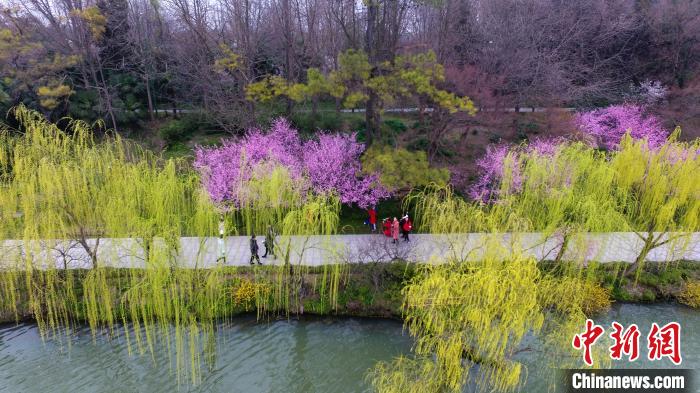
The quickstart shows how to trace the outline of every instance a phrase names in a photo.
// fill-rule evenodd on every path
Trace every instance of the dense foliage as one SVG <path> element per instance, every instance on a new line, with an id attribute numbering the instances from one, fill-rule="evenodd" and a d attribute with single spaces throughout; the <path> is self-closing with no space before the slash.
<path id="1" fill-rule="evenodd" d="M 691 307 L 696 308 L 700 308 L 700 282 L 694 281 L 690 281 L 685 284 L 683 289 L 679 297 L 681 302 Z"/>
<path id="2" fill-rule="evenodd" d="M 119 322 L 135 324 L 126 341 L 142 353 L 152 352 L 155 345 L 174 345 L 175 370 L 198 382 L 200 363 L 212 360 L 214 324 L 238 310 L 255 309 L 260 313 L 302 313 L 304 293 L 318 293 L 318 307 L 328 311 L 336 302 L 343 264 L 324 265 L 310 283 L 307 267 L 290 265 L 291 256 L 304 254 L 306 243 L 291 240 L 337 233 L 340 201 L 348 187 L 338 187 L 364 178 L 343 179 L 343 171 L 361 175 L 358 157 L 364 148 L 350 135 L 321 134 L 306 142 L 285 121 L 277 121 L 268 133 L 253 129 L 244 139 L 227 142 L 221 147 L 199 149 L 197 161 L 201 174 L 182 161 L 163 160 L 115 136 L 96 142 L 85 122 L 71 122 L 67 133 L 22 106 L 15 111 L 22 133 L 0 133 L 0 238 L 22 240 L 22 244 L 3 242 L 0 257 L 0 314 L 16 315 L 25 303 L 44 335 L 68 332 L 80 321 L 88 321 L 94 334 Z M 432 183 L 410 194 L 405 203 L 415 209 L 414 225 L 445 238 L 446 257 L 421 266 L 403 290 L 406 329 L 417 340 L 413 355 L 378 365 L 370 376 L 375 388 L 383 392 L 458 392 L 469 382 L 484 390 L 513 391 L 527 375 L 516 354 L 527 350 L 526 339 L 531 334 L 542 342 L 556 366 L 568 365 L 571 337 L 592 314 L 608 307 L 610 293 L 596 284 L 596 253 L 577 237 L 591 232 L 635 231 L 644 245 L 635 264 L 615 267 L 621 275 L 638 271 L 652 249 L 668 242 L 683 250 L 687 233 L 700 230 L 700 142 L 677 142 L 675 133 L 661 145 L 651 148 L 647 140 L 624 136 L 615 151 L 602 151 L 582 142 L 542 140 L 504 152 L 488 203 L 460 198 L 448 187 Z M 224 265 L 188 268 L 179 264 L 180 237 L 193 236 L 203 239 L 196 260 L 207 250 L 207 237 L 215 234 L 223 205 L 228 232 L 260 233 L 273 224 L 279 230 L 278 247 L 281 264 L 265 270 L 252 269 L 244 280 L 232 280 Z M 557 236 L 556 254 L 537 261 L 526 252 L 525 235 L 541 231 L 543 244 Z M 101 252 L 106 237 L 119 244 L 140 261 L 129 269 L 109 269 L 115 255 Z M 90 269 L 74 272 L 65 247 L 80 247 L 88 254 Z M 696 286 L 688 284 L 682 301 L 694 302 Z M 217 169 L 223 171 L 217 183 L 210 183 Z M 126 283 L 116 292 L 110 280 Z M 483 233 L 475 243 L 468 232 Z M 362 203 L 357 194 L 349 193 L 352 202 Z M 56 263 L 55 254 L 63 252 L 63 263 Z M 555 259 L 551 269 L 539 265 Z"/>
<path id="3" fill-rule="evenodd" d="M 448 182 L 450 174 L 447 169 L 430 167 L 425 151 L 411 151 L 401 148 L 395 148 L 387 146 L 379 147 L 373 146 L 366 151 L 362 158 L 363 170 L 367 173 L 378 173 L 380 182 L 384 187 L 392 192 L 406 193 L 412 189 L 426 186 L 432 183 L 444 186 Z"/>
<path id="4" fill-rule="evenodd" d="M 417 341 L 413 356 L 398 358 L 388 363 L 380 363 L 371 375 L 374 386 L 379 392 L 460 392 L 467 383 L 475 385 L 482 391 L 516 391 L 527 372 L 517 358 L 517 354 L 528 349 L 524 343 L 527 335 L 538 336 L 558 368 L 567 363 L 571 337 L 586 317 L 605 309 L 609 304 L 609 294 L 581 274 L 580 257 L 575 257 L 573 265 L 560 265 L 556 273 L 540 271 L 534 258 L 525 255 L 519 237 L 515 232 L 506 244 L 501 236 L 525 223 L 511 210 L 497 205 L 490 209 L 468 202 L 453 194 L 449 188 L 435 187 L 415 195 L 420 226 L 432 233 L 444 233 L 448 239 L 449 255 L 442 263 L 427 264 L 419 270 L 419 274 L 404 289 L 405 327 Z M 486 235 L 474 244 L 468 241 L 465 230 L 469 232 L 481 232 Z"/>
<path id="5" fill-rule="evenodd" d="M 500 193 L 508 193 L 519 190 L 522 184 L 522 169 L 519 161 L 522 155 L 532 154 L 536 155 L 549 156 L 554 155 L 562 139 L 536 139 L 527 144 L 518 146 L 498 145 L 489 145 L 486 150 L 486 154 L 476 162 L 479 175 L 477 180 L 470 186 L 469 195 L 473 200 L 484 202 L 494 201 L 498 199 Z"/>

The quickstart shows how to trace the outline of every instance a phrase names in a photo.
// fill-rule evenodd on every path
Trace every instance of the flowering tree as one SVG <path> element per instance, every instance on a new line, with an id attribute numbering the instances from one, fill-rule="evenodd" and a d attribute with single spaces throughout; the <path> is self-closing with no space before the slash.
<path id="1" fill-rule="evenodd" d="M 486 154 L 477 161 L 476 165 L 480 172 L 478 179 L 469 189 L 469 196 L 474 200 L 486 203 L 498 199 L 500 193 L 507 193 L 519 190 L 522 184 L 522 170 L 520 162 L 522 155 L 531 153 L 544 156 L 550 156 L 555 153 L 559 145 L 564 141 L 560 138 L 534 139 L 527 145 L 512 146 L 504 145 L 491 145 L 487 147 Z M 507 179 L 507 184 L 503 184 L 503 179 Z"/>
<path id="2" fill-rule="evenodd" d="M 587 135 L 591 137 L 597 146 L 609 150 L 618 150 L 622 139 L 629 132 L 632 139 L 645 139 L 650 148 L 657 149 L 665 143 L 669 134 L 662 126 L 658 118 L 645 112 L 643 107 L 635 105 L 623 104 L 581 113 L 576 116 L 577 126 Z M 486 154 L 476 162 L 479 173 L 477 181 L 469 188 L 469 196 L 474 200 L 485 202 L 497 200 L 499 192 L 518 190 L 523 180 L 519 162 L 523 153 L 534 153 L 545 156 L 552 156 L 557 148 L 564 140 L 560 138 L 552 139 L 535 139 L 527 145 L 521 146 L 495 145 L 487 147 Z M 509 178 L 507 189 L 501 190 L 505 174 Z"/>
<path id="3" fill-rule="evenodd" d="M 579 114 L 576 118 L 576 122 L 581 131 L 593 138 L 599 147 L 609 150 L 616 150 L 625 134 L 629 132 L 633 139 L 646 139 L 650 148 L 657 148 L 665 142 L 668 136 L 668 131 L 663 129 L 658 118 L 645 112 L 643 107 L 635 105 L 624 104 L 616 105 Z"/>
<path id="4" fill-rule="evenodd" d="M 195 165 L 202 173 L 204 184 L 212 199 L 218 203 L 230 203 L 237 206 L 240 202 L 241 186 L 253 178 L 254 168 L 262 164 L 273 164 L 285 167 L 293 179 L 301 181 L 307 189 L 316 193 L 336 193 L 343 204 L 356 204 L 361 207 L 366 208 L 389 196 L 389 192 L 382 188 L 376 175 L 363 175 L 359 157 L 365 146 L 355 141 L 355 134 L 336 134 L 320 133 L 317 140 L 302 141 L 298 134 L 285 119 L 276 120 L 268 132 L 257 129 L 250 130 L 242 139 L 225 141 L 221 147 L 208 148 L 200 147 L 196 149 Z"/>

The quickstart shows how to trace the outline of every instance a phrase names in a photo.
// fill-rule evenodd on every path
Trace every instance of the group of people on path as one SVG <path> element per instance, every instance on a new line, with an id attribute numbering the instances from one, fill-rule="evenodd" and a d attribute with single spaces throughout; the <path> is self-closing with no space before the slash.
<path id="1" fill-rule="evenodd" d="M 382 230 L 384 235 L 392 238 L 392 243 L 399 243 L 399 232 L 405 242 L 409 242 L 409 235 L 412 230 L 412 222 L 408 214 L 404 214 L 400 221 L 396 216 L 391 219 L 389 217 L 382 219 Z M 269 255 L 276 259 L 275 250 L 274 252 L 276 235 L 272 226 L 269 225 L 264 241 L 265 252 L 262 258 L 266 258 Z M 258 265 L 262 265 L 259 254 L 259 246 L 257 242 L 256 236 L 253 232 L 250 239 L 250 250 L 251 256 L 249 262 L 251 266 L 257 262 Z M 372 232 L 376 232 L 377 228 L 377 214 L 374 208 L 368 209 L 368 223 Z M 220 258 L 225 260 L 223 243 L 224 233 L 224 222 L 222 217 L 220 221 L 219 230 L 220 234 L 219 238 Z"/>
<path id="2" fill-rule="evenodd" d="M 388 217 L 382 220 L 382 229 L 385 236 L 392 238 L 392 243 L 398 243 L 399 239 L 399 233 L 401 233 L 402 238 L 405 242 L 409 242 L 409 234 L 412 230 L 412 222 L 410 219 L 408 214 L 404 214 L 400 221 L 397 217 L 393 217 L 393 220 Z M 372 232 L 376 232 L 377 213 L 373 207 L 368 210 L 368 223 Z"/>
<path id="3" fill-rule="evenodd" d="M 265 258 L 270 254 L 274 258 L 276 259 L 276 256 L 274 252 L 274 244 L 276 235 L 271 225 L 270 225 L 265 236 L 264 242 L 265 252 L 262 257 Z M 258 265 L 262 265 L 259 255 L 259 248 L 255 234 L 253 233 L 250 240 L 250 247 L 251 257 L 249 262 L 252 266 L 255 260 Z"/>
<path id="4" fill-rule="evenodd" d="M 262 258 L 266 258 L 269 255 L 276 259 L 275 250 L 274 252 L 276 234 L 272 226 L 268 224 L 268 229 L 264 241 L 265 252 Z M 224 240 L 225 234 L 225 223 L 223 214 L 221 214 L 219 222 L 219 234 L 218 243 L 219 255 L 216 262 L 226 263 L 225 252 L 225 244 Z M 250 265 L 254 265 L 256 261 L 258 265 L 262 265 L 259 254 L 259 247 L 254 232 L 251 236 L 249 245 L 251 256 L 249 261 Z"/>

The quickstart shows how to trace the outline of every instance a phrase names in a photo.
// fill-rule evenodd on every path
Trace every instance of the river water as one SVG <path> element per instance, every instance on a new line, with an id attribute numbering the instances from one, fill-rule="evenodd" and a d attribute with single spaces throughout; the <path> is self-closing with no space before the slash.
<path id="1" fill-rule="evenodd" d="M 193 387 L 186 381 L 178 381 L 168 363 L 169 354 L 157 350 L 154 357 L 129 354 L 121 335 L 111 339 L 98 336 L 94 341 L 88 329 L 82 329 L 70 340 L 70 349 L 64 340 L 41 340 L 35 324 L 24 324 L 0 327 L 0 392 L 173 392 L 358 392 L 367 391 L 366 373 L 377 361 L 390 359 L 401 354 L 409 354 L 412 341 L 405 335 L 399 321 L 341 318 L 308 319 L 259 323 L 250 318 L 241 318 L 219 327 L 215 365 L 213 369 L 203 368 L 201 383 Z M 700 369 L 700 312 L 676 305 L 641 305 L 621 304 L 613 307 L 609 313 L 596 319 L 596 323 L 608 326 L 613 319 L 624 325 L 636 323 L 642 332 L 640 347 L 642 357 L 646 356 L 645 337 L 652 322 L 663 324 L 676 320 L 682 324 L 682 340 L 683 368 Z M 537 370 L 542 371 L 540 355 L 523 353 L 520 359 L 528 368 L 529 377 L 522 388 L 523 392 L 546 391 L 548 383 Z M 669 361 L 655 362 L 641 359 L 633 364 L 619 362 L 614 367 L 653 368 L 672 367 Z"/>

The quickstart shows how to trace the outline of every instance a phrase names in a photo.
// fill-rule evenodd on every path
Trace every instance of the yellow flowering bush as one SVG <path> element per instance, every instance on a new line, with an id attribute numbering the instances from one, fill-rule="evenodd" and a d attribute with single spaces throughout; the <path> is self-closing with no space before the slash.
<path id="1" fill-rule="evenodd" d="M 700 281 L 688 281 L 684 286 L 678 297 L 680 302 L 694 308 L 700 308 Z"/>

